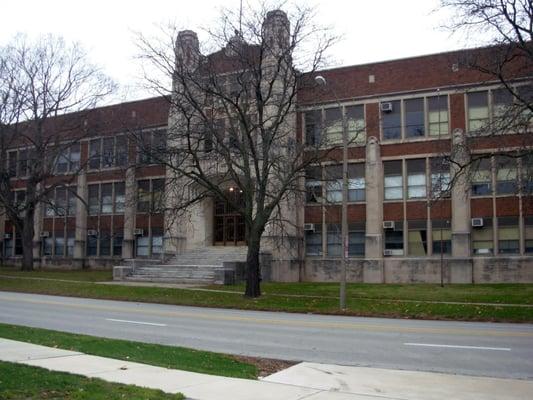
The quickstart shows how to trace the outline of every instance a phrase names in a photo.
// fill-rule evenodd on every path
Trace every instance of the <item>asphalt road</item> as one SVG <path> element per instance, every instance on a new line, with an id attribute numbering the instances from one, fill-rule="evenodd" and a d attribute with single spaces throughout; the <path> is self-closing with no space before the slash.
<path id="1" fill-rule="evenodd" d="M 335 364 L 451 373 L 471 375 L 527 379 L 533 379 L 533 324 L 519 324 L 474 323 L 348 317 L 214 309 L 88 299 L 0 292 L 0 322 L 9 323 L 112 338 L 118 338 L 244 355 Z"/>

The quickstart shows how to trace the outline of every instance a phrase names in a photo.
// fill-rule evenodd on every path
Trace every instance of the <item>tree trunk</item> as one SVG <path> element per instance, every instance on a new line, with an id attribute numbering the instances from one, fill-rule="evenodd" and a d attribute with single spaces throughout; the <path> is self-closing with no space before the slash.
<path id="1" fill-rule="evenodd" d="M 260 235 L 255 235 L 252 233 L 248 238 L 247 264 L 246 269 L 247 272 L 246 277 L 246 283 L 245 296 L 251 298 L 256 298 L 261 296 L 260 283 L 261 278 L 260 273 L 259 255 L 260 247 Z"/>
<path id="2" fill-rule="evenodd" d="M 24 271 L 32 271 L 34 262 L 33 253 L 33 236 L 34 238 L 33 211 L 29 208 L 28 208 L 24 217 L 24 224 L 21 235 L 23 252 L 22 269 Z"/>

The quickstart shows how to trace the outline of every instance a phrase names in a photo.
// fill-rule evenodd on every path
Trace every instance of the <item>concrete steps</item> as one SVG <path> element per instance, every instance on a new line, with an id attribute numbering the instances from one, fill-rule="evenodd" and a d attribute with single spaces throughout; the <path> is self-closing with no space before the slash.
<path id="1" fill-rule="evenodd" d="M 204 248 L 194 249 L 170 258 L 165 261 L 157 260 L 129 260 L 129 263 L 133 268 L 131 273 L 124 277 L 126 281 L 149 282 L 182 283 L 191 284 L 220 284 L 224 283 L 224 274 L 225 272 L 224 263 L 229 262 L 246 262 L 247 247 L 232 247 L 210 246 Z"/>

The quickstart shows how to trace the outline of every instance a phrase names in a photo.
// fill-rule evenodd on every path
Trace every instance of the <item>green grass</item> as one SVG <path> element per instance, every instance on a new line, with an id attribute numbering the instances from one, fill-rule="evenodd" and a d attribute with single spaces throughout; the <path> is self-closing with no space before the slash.
<path id="1" fill-rule="evenodd" d="M 162 367 L 223 376 L 254 379 L 258 376 L 256 366 L 235 360 L 231 356 L 210 352 L 177 347 L 113 339 L 109 339 L 61 332 L 43 329 L 4 324 L 0 324 L 0 337 L 25 342 L 80 352 L 93 355 L 148 364 Z"/>
<path id="2" fill-rule="evenodd" d="M 14 277 L 18 276 L 27 277 L 53 279 L 76 281 L 99 282 L 112 280 L 112 270 L 52 270 L 37 270 L 29 272 L 21 271 L 20 268 L 8 267 L 0 267 L 0 275 L 12 276 Z"/>
<path id="3" fill-rule="evenodd" d="M 11 400 L 40 400 L 44 399 L 63 400 L 169 400 L 180 400 L 185 398 L 180 394 L 168 394 L 158 390 L 148 389 L 130 385 L 125 385 L 106 382 L 102 380 L 57 372 L 53 372 L 40 368 L 4 362 L 0 362 L 0 399 Z"/>
<path id="4" fill-rule="evenodd" d="M 350 315 L 408 318 L 514 322 L 533 322 L 533 307 L 519 307 L 525 304 L 533 304 L 533 284 L 454 285 L 441 286 L 425 284 L 407 285 L 348 284 L 347 309 L 343 314 Z M 93 298 L 183 305 L 310 313 L 341 314 L 338 307 L 338 284 L 320 283 L 266 283 L 262 285 L 264 295 L 258 299 L 247 299 L 242 296 L 243 285 L 215 287 L 219 290 L 237 291 L 237 293 L 227 292 L 215 292 L 168 288 L 123 286 L 119 285 L 102 285 L 89 282 L 71 282 L 4 278 L 0 278 L 0 290 Z M 460 304 L 444 304 L 430 303 L 437 301 L 455 301 L 471 303 L 495 303 L 490 305 Z M 30 277 L 37 273 L 31 272 L 22 275 Z M 501 306 L 497 304 L 516 304 L 516 306 Z M 49 278 L 48 272 L 38 272 Z M 295 297 L 291 295 L 312 296 L 314 297 Z"/>

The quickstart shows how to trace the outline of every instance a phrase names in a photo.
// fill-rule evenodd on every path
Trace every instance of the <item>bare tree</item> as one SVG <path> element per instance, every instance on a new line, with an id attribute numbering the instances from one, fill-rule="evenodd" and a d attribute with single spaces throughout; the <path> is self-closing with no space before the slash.
<path id="1" fill-rule="evenodd" d="M 516 191 L 520 189 L 525 193 L 532 193 L 533 169 L 533 141 L 531 123 L 533 116 L 533 2 L 529 0 L 441 0 L 441 7 L 452 11 L 453 15 L 447 27 L 454 34 L 465 34 L 468 39 L 479 41 L 490 47 L 464 51 L 458 67 L 478 71 L 488 84 L 500 84 L 500 88 L 491 91 L 491 101 L 487 103 L 487 115 L 480 115 L 477 121 L 467 128 L 470 134 L 461 145 L 456 146 L 449 157 L 455 172 L 450 182 L 452 186 L 463 175 L 473 178 L 481 173 L 481 168 L 491 157 L 496 156 L 496 169 L 505 169 L 511 171 L 509 180 L 519 181 L 510 165 L 516 165 L 516 160 L 520 158 L 522 165 L 522 186 L 516 185 Z M 479 153 L 471 152 L 481 141 L 490 142 L 490 151 Z M 472 102 L 478 100 L 472 95 Z"/>
<path id="2" fill-rule="evenodd" d="M 173 79 L 172 90 L 151 75 L 146 76 L 149 84 L 170 100 L 170 114 L 166 147 L 160 146 L 154 155 L 167 168 L 167 218 L 173 218 L 177 224 L 184 218 L 189 207 L 210 197 L 223 201 L 244 219 L 247 246 L 246 297 L 257 297 L 261 294 L 259 256 L 263 235 L 282 237 L 302 235 L 294 224 L 295 205 L 302 193 L 304 169 L 327 156 L 328 151 L 320 151 L 325 141 L 304 144 L 304 138 L 297 134 L 296 103 L 297 92 L 306 86 L 314 85 L 313 72 L 324 65 L 326 51 L 335 40 L 329 31 L 313 24 L 313 11 L 307 8 L 296 8 L 289 16 L 281 10 L 269 11 L 263 8 L 222 12 L 218 29 L 207 30 L 205 48 L 221 49 L 202 56 L 197 35 L 191 31 L 178 32 L 175 48 L 140 37 L 142 59 Z"/>
<path id="3" fill-rule="evenodd" d="M 50 206 L 55 206 L 49 198 L 58 186 L 68 188 L 81 169 L 79 153 L 71 150 L 87 132 L 83 125 L 85 118 L 83 113 L 94 107 L 102 99 L 114 90 L 114 84 L 96 67 L 88 62 L 87 54 L 76 44 L 66 44 L 61 38 L 48 35 L 33 42 L 22 36 L 18 36 L 8 45 L 0 49 L 0 155 L 0 208 L 21 234 L 23 254 L 22 270 L 33 270 L 34 222 L 40 205 L 48 202 Z M 24 188 L 15 195 L 14 188 Z"/>

